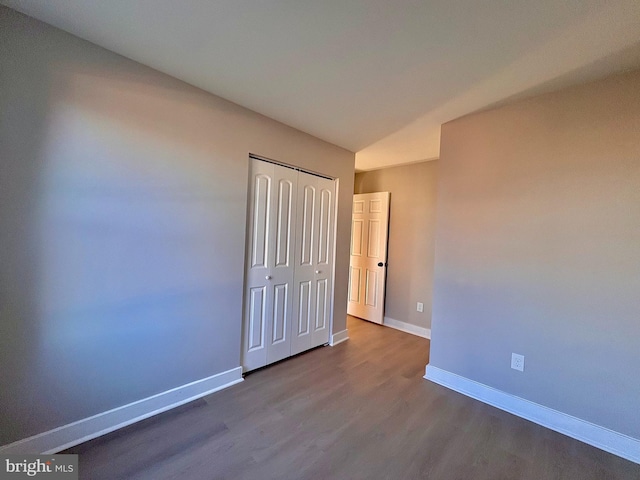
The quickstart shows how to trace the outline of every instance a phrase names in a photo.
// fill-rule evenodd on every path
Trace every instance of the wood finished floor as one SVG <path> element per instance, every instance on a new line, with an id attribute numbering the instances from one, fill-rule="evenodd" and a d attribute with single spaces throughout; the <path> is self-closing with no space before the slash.
<path id="1" fill-rule="evenodd" d="M 323 347 L 248 375 L 243 383 L 63 452 L 79 454 L 80 478 L 93 479 L 417 479 L 538 479 L 640 479 L 640 465 L 629 462 L 474 400 L 422 379 L 429 354 L 428 340 L 352 318 L 348 318 L 350 340 L 334 347 Z"/>

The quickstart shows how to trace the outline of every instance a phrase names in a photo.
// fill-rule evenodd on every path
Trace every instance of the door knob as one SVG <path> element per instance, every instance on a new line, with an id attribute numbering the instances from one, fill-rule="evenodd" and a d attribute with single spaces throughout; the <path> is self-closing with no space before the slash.
<path id="1" fill-rule="evenodd" d="M 315 272 L 316 274 L 320 274 L 322 272 L 320 270 L 316 270 Z"/>
<path id="2" fill-rule="evenodd" d="M 383 267 L 384 266 L 383 262 L 379 262 L 377 265 L 380 267 Z"/>
<path id="3" fill-rule="evenodd" d="M 268 275 L 264 278 L 266 278 L 266 280 L 271 280 L 272 278 L 272 276 Z"/>

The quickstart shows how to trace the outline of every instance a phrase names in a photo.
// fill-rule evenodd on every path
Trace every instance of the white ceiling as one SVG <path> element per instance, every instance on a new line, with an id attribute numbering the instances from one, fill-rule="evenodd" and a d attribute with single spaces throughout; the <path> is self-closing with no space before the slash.
<path id="1" fill-rule="evenodd" d="M 612 72 L 640 67 L 640 1 L 636 0 L 422 0 L 85 0 L 0 0 L 9 6 L 125 56 L 356 153 L 356 168 L 363 170 L 439 157 L 439 128 L 442 123 L 502 101 L 600 77 Z"/>

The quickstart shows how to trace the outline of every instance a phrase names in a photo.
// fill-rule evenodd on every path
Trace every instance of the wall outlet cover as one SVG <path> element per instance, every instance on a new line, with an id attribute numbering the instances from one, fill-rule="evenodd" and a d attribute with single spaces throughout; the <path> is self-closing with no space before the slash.
<path id="1" fill-rule="evenodd" d="M 423 312 L 424 310 L 424 304 L 421 302 L 417 302 L 417 311 L 419 312 Z"/>
<path id="2" fill-rule="evenodd" d="M 525 359 L 524 355 L 516 354 L 517 353 L 512 353 L 511 362 L 511 368 L 522 372 L 524 371 Z"/>

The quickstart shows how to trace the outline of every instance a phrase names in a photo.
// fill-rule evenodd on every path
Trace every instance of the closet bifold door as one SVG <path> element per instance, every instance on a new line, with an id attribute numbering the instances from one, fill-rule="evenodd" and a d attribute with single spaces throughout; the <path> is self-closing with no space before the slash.
<path id="1" fill-rule="evenodd" d="M 335 181 L 305 173 L 299 171 L 298 180 L 298 196 L 297 207 L 294 294 L 294 309 L 292 323 L 292 335 L 291 354 L 296 354 L 328 342 L 331 322 L 333 285 L 332 287 L 334 235 L 335 195 Z"/>
<path id="2" fill-rule="evenodd" d="M 243 365 L 246 372 L 291 356 L 291 326 L 293 302 L 296 205 L 298 171 L 270 163 L 252 159 L 250 179 L 250 205 L 247 248 L 245 297 L 243 331 Z"/>

